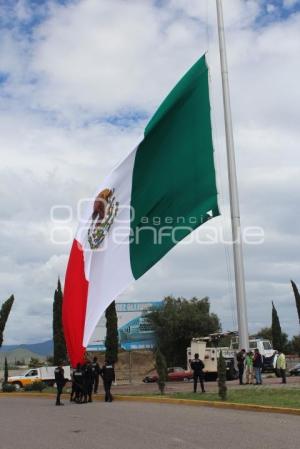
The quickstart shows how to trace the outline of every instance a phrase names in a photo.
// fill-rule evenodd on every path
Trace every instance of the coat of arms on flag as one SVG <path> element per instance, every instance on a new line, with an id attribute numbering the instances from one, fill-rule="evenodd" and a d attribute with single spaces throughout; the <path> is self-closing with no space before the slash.
<path id="1" fill-rule="evenodd" d="M 114 193 L 114 189 L 110 189 L 106 188 L 99 193 L 94 201 L 93 212 L 90 218 L 90 226 L 88 230 L 88 241 L 91 249 L 98 249 L 108 233 L 116 215 L 117 215 L 119 203 L 116 200 Z"/>

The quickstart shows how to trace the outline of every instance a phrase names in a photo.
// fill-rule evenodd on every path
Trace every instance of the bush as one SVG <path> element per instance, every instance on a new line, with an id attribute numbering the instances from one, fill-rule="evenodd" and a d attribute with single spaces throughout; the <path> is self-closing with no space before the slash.
<path id="1" fill-rule="evenodd" d="M 2 391 L 5 392 L 15 392 L 16 390 L 16 386 L 14 384 L 4 383 L 2 385 Z"/>
<path id="2" fill-rule="evenodd" d="M 28 392 L 29 391 L 37 391 L 41 392 L 42 391 L 47 387 L 43 382 L 37 381 L 31 384 L 25 385 L 24 390 Z"/>

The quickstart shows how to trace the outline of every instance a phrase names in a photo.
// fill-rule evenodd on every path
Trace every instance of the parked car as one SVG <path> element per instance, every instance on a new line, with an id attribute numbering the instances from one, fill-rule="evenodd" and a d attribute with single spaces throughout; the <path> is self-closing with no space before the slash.
<path id="1" fill-rule="evenodd" d="M 300 376 L 300 363 L 297 364 L 292 368 L 289 370 L 289 373 L 292 377 L 293 375 L 296 376 Z"/>
<path id="2" fill-rule="evenodd" d="M 187 371 L 181 367 L 171 367 L 167 369 L 167 381 L 188 381 L 193 378 L 193 374 L 191 371 Z M 156 382 L 158 379 L 158 375 L 156 371 L 152 371 L 152 373 L 149 373 L 143 380 L 144 383 Z"/>

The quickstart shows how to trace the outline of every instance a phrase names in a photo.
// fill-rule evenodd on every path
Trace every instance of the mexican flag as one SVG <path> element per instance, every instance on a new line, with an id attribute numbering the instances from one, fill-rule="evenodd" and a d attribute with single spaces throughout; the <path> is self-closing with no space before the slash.
<path id="1" fill-rule="evenodd" d="M 195 229 L 213 217 L 219 215 L 213 153 L 208 80 L 208 69 L 204 55 L 185 75 L 165 99 L 146 127 L 143 140 L 110 174 L 98 187 L 92 199 L 87 202 L 86 208 L 80 219 L 79 226 L 71 250 L 66 274 L 63 307 L 63 324 L 68 351 L 72 365 L 83 361 L 85 349 L 100 318 L 109 304 L 114 300 L 135 280 L 139 278 L 154 265 L 177 244 Z"/>

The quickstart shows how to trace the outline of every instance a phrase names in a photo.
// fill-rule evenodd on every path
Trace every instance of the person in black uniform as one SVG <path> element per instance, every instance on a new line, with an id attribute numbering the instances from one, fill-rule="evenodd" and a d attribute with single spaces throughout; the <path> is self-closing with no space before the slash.
<path id="1" fill-rule="evenodd" d="M 83 403 L 92 402 L 92 396 L 93 388 L 94 376 L 91 362 L 88 360 L 84 366 L 83 369 L 83 384 L 84 388 L 83 389 L 84 399 Z"/>
<path id="2" fill-rule="evenodd" d="M 194 393 L 198 392 L 197 391 L 197 385 L 198 377 L 200 382 L 202 393 L 205 393 L 204 384 L 204 375 L 203 370 L 205 366 L 202 360 L 199 359 L 199 355 L 197 352 L 194 356 L 194 360 L 191 363 L 191 367 L 193 371 L 194 387 Z"/>
<path id="3" fill-rule="evenodd" d="M 88 383 L 87 368 L 86 361 L 82 366 L 81 368 L 82 372 L 82 403 L 87 403 L 88 387 Z"/>
<path id="4" fill-rule="evenodd" d="M 101 369 L 96 357 L 93 358 L 92 367 L 94 379 L 94 394 L 96 394 L 98 393 L 99 379 Z"/>
<path id="5" fill-rule="evenodd" d="M 241 351 L 237 353 L 236 357 L 237 359 L 237 363 L 239 374 L 239 384 L 242 385 L 244 384 L 243 379 L 244 374 L 245 362 L 246 353 L 245 349 L 241 349 Z"/>
<path id="6" fill-rule="evenodd" d="M 73 375 L 75 370 L 73 370 L 71 378 L 72 378 L 72 387 L 70 397 L 70 402 L 75 401 L 76 388 L 76 384 L 74 379 L 74 375 Z"/>
<path id="7" fill-rule="evenodd" d="M 111 394 L 111 386 L 113 381 L 115 381 L 115 373 L 113 364 L 109 361 L 105 361 L 105 363 L 101 371 L 101 376 L 102 376 L 105 393 L 105 402 L 112 402 L 113 398 Z"/>
<path id="8" fill-rule="evenodd" d="M 80 363 L 78 363 L 76 368 L 73 372 L 73 383 L 75 394 L 75 402 L 79 404 L 82 403 L 83 393 L 83 375 L 82 368 Z"/>
<path id="9" fill-rule="evenodd" d="M 64 377 L 64 370 L 61 362 L 55 369 L 54 374 L 55 372 L 55 380 L 57 388 L 56 406 L 62 406 L 65 404 L 61 403 L 60 399 L 62 392 L 64 386 L 66 382 L 66 380 Z"/>

